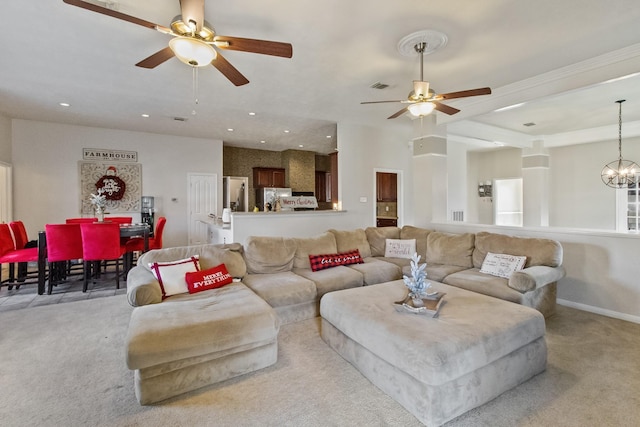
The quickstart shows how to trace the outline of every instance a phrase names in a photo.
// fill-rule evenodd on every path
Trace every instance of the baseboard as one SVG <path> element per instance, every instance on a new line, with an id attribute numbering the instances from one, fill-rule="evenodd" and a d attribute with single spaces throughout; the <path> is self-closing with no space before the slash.
<path id="1" fill-rule="evenodd" d="M 561 299 L 557 299 L 557 303 L 561 305 L 605 316 L 640 324 L 640 316 L 636 316 L 605 309 L 597 307 L 566 300 Z"/>

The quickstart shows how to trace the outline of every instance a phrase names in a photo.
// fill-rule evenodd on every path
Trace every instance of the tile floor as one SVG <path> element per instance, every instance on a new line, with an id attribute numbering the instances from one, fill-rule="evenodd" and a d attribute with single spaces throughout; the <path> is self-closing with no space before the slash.
<path id="1" fill-rule="evenodd" d="M 37 295 L 37 284 L 29 284 L 21 285 L 20 289 L 14 288 L 10 291 L 7 285 L 3 283 L 0 289 L 0 312 L 44 305 L 62 303 L 86 299 L 97 298 L 117 295 L 126 293 L 126 281 L 120 278 L 120 289 L 116 289 L 115 280 L 111 271 L 109 271 L 94 283 L 90 280 L 88 292 L 82 293 L 83 282 L 81 278 L 74 277 L 70 280 L 54 287 L 51 296 L 46 293 L 42 295 Z M 8 272 L 3 264 L 2 277 L 3 279 L 8 277 Z"/>

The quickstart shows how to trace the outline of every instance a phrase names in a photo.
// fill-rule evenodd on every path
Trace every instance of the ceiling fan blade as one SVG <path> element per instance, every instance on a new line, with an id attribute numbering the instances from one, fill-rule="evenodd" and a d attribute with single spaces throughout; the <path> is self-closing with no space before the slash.
<path id="1" fill-rule="evenodd" d="M 138 18 L 88 2 L 80 0 L 63 0 L 64 3 L 84 9 L 102 14 L 119 19 L 139 25 L 162 32 L 167 34 L 171 32 L 169 28 Z"/>
<path id="2" fill-rule="evenodd" d="M 403 100 L 388 100 L 386 101 L 369 101 L 361 102 L 361 104 L 370 104 L 387 103 L 394 103 L 403 102 Z"/>
<path id="3" fill-rule="evenodd" d="M 154 68 L 168 60 L 172 58 L 174 54 L 171 48 L 168 45 L 167 47 L 157 52 L 141 61 L 135 65 L 139 67 L 150 69 Z"/>
<path id="4" fill-rule="evenodd" d="M 430 101 L 435 105 L 435 109 L 443 113 L 450 115 L 456 114 L 456 113 L 460 112 L 460 110 L 435 101 Z"/>
<path id="5" fill-rule="evenodd" d="M 212 60 L 212 65 L 216 68 L 236 86 L 240 86 L 249 83 L 249 80 L 243 75 L 232 65 L 218 52 L 216 59 Z"/>
<path id="6" fill-rule="evenodd" d="M 288 43 L 276 42 L 263 40 L 242 38 L 226 36 L 214 36 L 214 44 L 221 49 L 241 51 L 261 54 L 288 58 L 292 58 L 292 45 Z"/>
<path id="7" fill-rule="evenodd" d="M 484 88 L 481 88 L 469 90 L 462 91 L 436 95 L 436 99 L 451 99 L 474 96 L 485 95 L 491 94 L 491 90 L 488 86 Z"/>
<path id="8" fill-rule="evenodd" d="M 388 117 L 387 119 L 393 119 L 398 117 L 405 113 L 408 109 L 408 105 L 407 107 L 405 107 L 394 114 Z"/>
<path id="9" fill-rule="evenodd" d="M 185 24 L 189 24 L 189 22 L 193 21 L 196 27 L 195 29 L 197 33 L 201 30 L 204 23 L 204 0 L 180 0 L 180 3 L 182 20 Z"/>

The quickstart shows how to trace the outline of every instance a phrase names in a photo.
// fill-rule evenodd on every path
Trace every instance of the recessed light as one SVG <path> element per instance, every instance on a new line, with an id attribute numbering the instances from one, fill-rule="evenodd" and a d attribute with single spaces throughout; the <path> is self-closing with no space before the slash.
<path id="1" fill-rule="evenodd" d="M 331 135 L 327 135 L 326 137 L 327 139 L 331 139 L 333 137 Z"/>
<path id="2" fill-rule="evenodd" d="M 232 132 L 235 130 L 232 128 L 228 128 L 227 131 Z"/>
<path id="3" fill-rule="evenodd" d="M 70 104 L 65 102 L 60 102 L 59 105 L 63 107 L 70 107 Z"/>
<path id="4" fill-rule="evenodd" d="M 284 133 L 288 133 L 291 131 L 288 130 L 284 130 Z"/>
<path id="5" fill-rule="evenodd" d="M 301 144 L 298 145 L 299 148 L 303 148 L 304 146 Z"/>
<path id="6" fill-rule="evenodd" d="M 257 114 L 254 112 L 249 112 L 248 114 L 251 116 L 255 116 Z"/>
<path id="7" fill-rule="evenodd" d="M 260 143 L 263 144 L 267 142 L 265 140 L 261 140 Z"/>
<path id="8" fill-rule="evenodd" d="M 149 114 L 142 114 L 141 116 L 144 118 L 149 118 L 150 117 Z"/>

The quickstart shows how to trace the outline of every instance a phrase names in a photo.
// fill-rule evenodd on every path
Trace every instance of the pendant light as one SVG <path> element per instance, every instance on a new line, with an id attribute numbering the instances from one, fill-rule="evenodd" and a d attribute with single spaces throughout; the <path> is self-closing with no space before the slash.
<path id="1" fill-rule="evenodd" d="M 624 160 L 622 156 L 622 117 L 621 112 L 622 108 L 622 104 L 626 100 L 619 100 L 615 102 L 619 104 L 619 130 L 618 147 L 619 155 L 618 159 L 609 163 L 602 169 L 601 176 L 602 180 L 607 186 L 618 189 L 631 187 L 636 184 L 640 171 L 640 167 L 634 161 L 628 160 Z"/>

